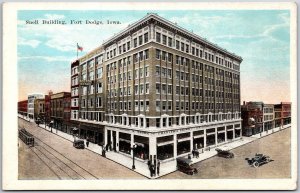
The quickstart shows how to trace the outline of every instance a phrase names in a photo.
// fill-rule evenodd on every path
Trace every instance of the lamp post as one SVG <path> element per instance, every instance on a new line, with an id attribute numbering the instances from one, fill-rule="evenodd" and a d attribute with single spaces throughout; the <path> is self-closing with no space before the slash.
<path id="1" fill-rule="evenodd" d="M 135 150 L 137 146 L 135 143 L 131 148 L 133 156 L 133 161 L 132 170 L 135 170 Z"/>

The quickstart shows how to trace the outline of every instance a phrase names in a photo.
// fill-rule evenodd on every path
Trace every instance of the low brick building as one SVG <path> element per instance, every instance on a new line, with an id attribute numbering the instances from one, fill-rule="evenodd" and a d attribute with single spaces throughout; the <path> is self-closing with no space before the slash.
<path id="1" fill-rule="evenodd" d="M 43 98 L 39 98 L 41 99 L 36 99 L 34 102 L 34 116 L 35 120 L 39 119 L 40 120 L 43 122 L 44 122 L 45 116 L 45 99 Z"/>
<path id="2" fill-rule="evenodd" d="M 241 108 L 241 116 L 243 120 L 242 123 L 243 136 L 249 136 L 257 134 L 263 131 L 263 103 L 261 102 L 249 102 L 245 103 L 245 101 Z"/>
<path id="3" fill-rule="evenodd" d="M 27 110 L 28 104 L 28 100 L 21 100 L 23 101 L 19 101 L 18 104 L 18 114 L 25 116 L 27 116 Z"/>
<path id="4" fill-rule="evenodd" d="M 70 116 L 71 108 L 70 110 L 71 97 L 71 93 L 69 92 L 59 92 L 61 93 L 56 93 L 51 95 L 50 97 L 50 101 L 51 123 L 52 123 L 51 126 L 55 128 L 64 132 L 68 132 L 68 124 L 70 121 Z"/>
<path id="5" fill-rule="evenodd" d="M 289 102 L 282 102 L 279 104 L 275 104 L 274 107 L 274 113 L 275 127 L 279 127 L 285 125 L 287 125 L 291 123 L 291 103 Z"/>
<path id="6" fill-rule="evenodd" d="M 287 102 L 282 102 L 279 104 L 265 104 L 262 102 L 249 102 L 244 102 L 241 108 L 241 112 L 242 112 L 241 116 L 243 120 L 242 122 L 243 130 L 243 136 L 251 136 L 263 132 L 268 132 L 273 129 L 287 125 L 291 123 L 291 103 Z"/>

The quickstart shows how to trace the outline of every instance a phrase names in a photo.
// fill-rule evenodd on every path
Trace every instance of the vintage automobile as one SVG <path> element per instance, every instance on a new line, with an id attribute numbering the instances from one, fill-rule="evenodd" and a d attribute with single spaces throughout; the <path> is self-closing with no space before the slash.
<path id="1" fill-rule="evenodd" d="M 180 158 L 175 159 L 177 160 L 177 169 L 180 171 L 189 175 L 197 174 L 198 172 L 198 170 L 197 169 L 192 167 L 191 165 L 192 161 L 189 159 L 187 159 L 182 157 Z"/>
<path id="2" fill-rule="evenodd" d="M 80 149 L 84 149 L 85 147 L 84 140 L 77 139 L 77 141 L 76 139 L 73 143 L 73 147 Z"/>
<path id="3" fill-rule="evenodd" d="M 252 166 L 256 168 L 262 165 L 270 162 L 271 161 L 270 157 L 265 155 L 256 153 L 254 158 L 245 158 L 245 160 L 247 160 L 249 165 Z"/>
<path id="4" fill-rule="evenodd" d="M 221 150 L 223 149 L 216 148 L 215 150 L 217 151 L 217 155 L 220 157 L 229 158 L 234 158 L 234 154 L 233 153 L 226 150 Z"/>

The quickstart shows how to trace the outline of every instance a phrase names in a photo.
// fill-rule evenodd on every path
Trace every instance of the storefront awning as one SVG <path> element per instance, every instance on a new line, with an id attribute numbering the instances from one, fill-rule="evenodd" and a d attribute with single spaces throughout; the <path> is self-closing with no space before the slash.
<path id="1" fill-rule="evenodd" d="M 205 136 L 203 135 L 197 135 L 199 136 L 194 136 L 194 139 L 200 138 Z"/>
<path id="2" fill-rule="evenodd" d="M 217 133 L 208 133 L 205 135 L 209 136 L 214 135 Z"/>
<path id="3" fill-rule="evenodd" d="M 165 142 L 159 143 L 157 145 L 158 147 L 167 145 L 172 144 L 175 142 L 173 141 L 169 141 Z"/>
<path id="4" fill-rule="evenodd" d="M 188 141 L 192 138 L 188 137 L 186 138 L 178 139 L 177 141 L 179 142 Z"/>
<path id="5" fill-rule="evenodd" d="M 131 141 L 126 139 L 119 138 L 119 141 L 123 141 L 131 144 Z"/>

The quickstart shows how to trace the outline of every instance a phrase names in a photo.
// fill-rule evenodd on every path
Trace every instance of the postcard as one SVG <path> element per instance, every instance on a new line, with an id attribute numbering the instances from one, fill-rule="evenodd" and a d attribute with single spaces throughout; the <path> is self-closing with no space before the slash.
<path id="1" fill-rule="evenodd" d="M 296 17 L 296 3 L 170 3 L 104 2 L 98 3 L 4 3 L 3 50 L 3 186 L 4 190 L 294 190 L 297 186 L 297 118 Z"/>

